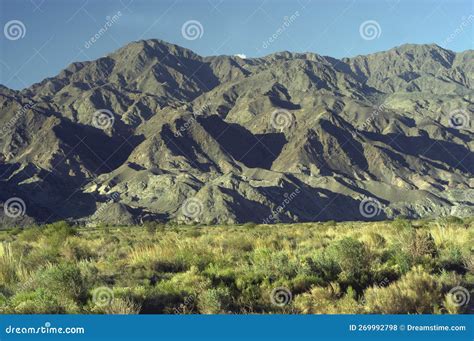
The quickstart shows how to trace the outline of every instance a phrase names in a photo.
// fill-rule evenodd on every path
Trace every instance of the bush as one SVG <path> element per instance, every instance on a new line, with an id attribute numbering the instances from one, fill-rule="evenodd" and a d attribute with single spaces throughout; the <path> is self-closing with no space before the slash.
<path id="1" fill-rule="evenodd" d="M 392 223 L 393 226 L 398 229 L 408 229 L 412 228 L 412 222 L 404 217 L 402 216 L 395 218 Z"/>
<path id="2" fill-rule="evenodd" d="M 371 255 L 364 243 L 358 241 L 352 238 L 347 237 L 331 245 L 327 249 L 327 253 L 338 265 L 341 271 L 338 276 L 339 282 L 347 287 L 350 286 L 359 291 L 366 287 L 370 281 L 371 275 Z"/>
<path id="3" fill-rule="evenodd" d="M 353 314 L 361 313 L 361 307 L 355 298 L 356 296 L 355 292 L 349 287 L 345 296 L 337 283 L 333 283 L 327 287 L 313 287 L 309 293 L 296 296 L 295 300 L 293 304 L 297 311 L 304 314 Z"/>
<path id="4" fill-rule="evenodd" d="M 75 302 L 67 298 L 59 296 L 47 289 L 39 289 L 32 292 L 24 292 L 16 294 L 9 303 L 9 307 L 10 313 L 21 314 L 54 314 L 77 313 L 79 312 L 79 308 Z"/>
<path id="5" fill-rule="evenodd" d="M 369 232 L 368 235 L 368 240 L 369 244 L 373 246 L 376 249 L 385 247 L 386 243 L 386 239 L 381 235 L 379 233 L 373 232 Z"/>
<path id="6" fill-rule="evenodd" d="M 208 289 L 201 292 L 198 297 L 198 308 L 200 313 L 205 314 L 212 314 L 225 313 L 228 309 L 230 305 L 231 301 L 231 296 L 228 288 L 224 287 L 219 287 L 214 289 Z"/>
<path id="7" fill-rule="evenodd" d="M 77 265 L 70 263 L 61 263 L 42 270 L 37 276 L 37 280 L 36 285 L 40 288 L 47 289 L 60 297 L 66 297 L 76 301 L 83 302 L 87 299 L 87 288 L 80 271 Z"/>
<path id="8" fill-rule="evenodd" d="M 41 229 L 39 227 L 35 226 L 34 227 L 26 228 L 22 231 L 22 233 L 18 235 L 18 240 L 28 242 L 34 242 L 38 240 L 42 235 Z"/>
<path id="9" fill-rule="evenodd" d="M 73 238 L 69 238 L 65 243 L 61 249 L 61 255 L 68 261 L 74 261 L 85 260 L 90 258 L 94 256 L 92 252 L 86 243 L 85 243 L 79 239 Z"/>
<path id="10" fill-rule="evenodd" d="M 423 258 L 427 256 L 429 258 L 435 257 L 437 253 L 437 250 L 435 242 L 432 236 L 429 231 L 423 230 L 415 230 L 411 232 L 411 233 L 407 242 L 407 251 L 411 258 L 413 262 L 421 262 Z"/>
<path id="11" fill-rule="evenodd" d="M 365 291 L 365 308 L 367 312 L 378 314 L 400 314 L 404 313 L 431 314 L 437 311 L 437 303 L 442 302 L 443 297 L 438 279 L 428 273 L 419 266 L 410 271 L 398 281 L 393 283 L 386 287 L 371 287 Z"/>
<path id="12" fill-rule="evenodd" d="M 76 229 L 72 227 L 65 221 L 62 221 L 51 224 L 45 226 L 42 232 L 46 239 L 49 246 L 54 249 L 58 248 L 65 242 L 68 237 L 76 235 L 77 233 Z"/>

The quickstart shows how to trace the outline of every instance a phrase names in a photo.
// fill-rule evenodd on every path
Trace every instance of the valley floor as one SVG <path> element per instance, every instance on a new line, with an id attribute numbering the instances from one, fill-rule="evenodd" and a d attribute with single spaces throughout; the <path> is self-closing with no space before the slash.
<path id="1" fill-rule="evenodd" d="M 434 220 L 372 222 L 318 223 L 266 225 L 247 224 L 239 226 L 172 226 L 156 224 L 134 227 L 74 228 L 63 222 L 44 226 L 0 231 L 0 313 L 61 313 L 122 314 L 153 313 L 160 314 L 283 313 L 306 314 L 414 313 L 437 314 L 474 312 L 474 299 L 470 297 L 474 289 L 474 219 L 443 218 Z"/>

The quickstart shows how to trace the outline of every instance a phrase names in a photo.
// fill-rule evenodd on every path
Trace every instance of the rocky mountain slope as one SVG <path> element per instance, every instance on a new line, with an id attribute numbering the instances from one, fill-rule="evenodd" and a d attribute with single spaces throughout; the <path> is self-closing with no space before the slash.
<path id="1" fill-rule="evenodd" d="M 187 49 L 158 40 L 146 40 L 132 43 L 105 57 L 94 61 L 73 63 L 58 75 L 18 92 L 0 85 L 0 202 L 5 207 L 0 213 L 0 223 L 6 225 L 67 219 L 93 224 L 101 222 L 126 224 L 139 223 L 147 220 L 216 223 L 384 219 L 400 215 L 415 217 L 446 215 L 468 216 L 474 213 L 474 156 L 473 152 L 474 72 L 474 50 L 456 53 L 434 45 L 405 45 L 383 52 L 339 60 L 310 53 L 283 52 L 253 59 L 226 56 L 202 57 Z"/>

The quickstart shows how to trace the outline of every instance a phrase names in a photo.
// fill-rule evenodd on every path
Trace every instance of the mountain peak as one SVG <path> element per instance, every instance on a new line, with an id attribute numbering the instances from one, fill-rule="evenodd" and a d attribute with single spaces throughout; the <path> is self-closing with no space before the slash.
<path id="1" fill-rule="evenodd" d="M 362 220 L 361 203 L 369 197 L 375 200 L 379 220 L 402 214 L 413 217 L 451 214 L 470 215 L 474 206 L 471 199 L 473 168 L 471 104 L 465 100 L 474 96 L 472 52 L 457 54 L 434 45 L 406 44 L 384 52 L 340 60 L 311 53 L 293 53 L 286 51 L 259 58 L 242 59 L 228 56 L 202 57 L 187 49 L 155 39 L 132 42 L 107 56 L 93 61 L 74 63 L 57 75 L 12 96 L 1 86 L 0 145 L 2 176 L 1 203 L 10 196 L 20 196 L 27 202 L 41 202 L 47 209 L 28 210 L 36 221 L 64 219 L 91 221 L 103 219 L 100 207 L 113 200 L 119 209 L 117 217 L 124 223 L 152 219 L 213 223 L 259 221 L 275 215 L 275 220 L 288 222 L 335 219 Z M 190 199 L 196 203 L 201 215 L 189 217 L 183 207 Z M 38 200 L 38 185 L 45 191 Z M 451 115 L 460 123 L 455 128 Z M 277 211 L 283 201 L 286 210 Z"/>

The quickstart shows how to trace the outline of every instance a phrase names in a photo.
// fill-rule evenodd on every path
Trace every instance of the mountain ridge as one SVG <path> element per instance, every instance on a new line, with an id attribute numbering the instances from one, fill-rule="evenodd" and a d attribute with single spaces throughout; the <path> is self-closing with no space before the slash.
<path id="1" fill-rule="evenodd" d="M 190 50 L 155 39 L 130 43 L 106 56 L 93 61 L 72 63 L 57 75 L 19 91 L 0 86 L 2 134 L 0 138 L 0 203 L 15 195 L 25 201 L 26 213 L 23 220 L 40 222 L 65 219 L 91 223 L 129 223 L 153 220 L 213 223 L 260 222 L 272 215 L 275 221 L 348 220 L 383 219 L 403 215 L 414 217 L 445 215 L 472 215 L 474 203 L 472 178 L 474 161 L 471 117 L 474 110 L 474 50 L 456 53 L 434 45 L 407 44 L 375 54 L 338 59 L 315 54 L 282 52 L 258 58 L 243 58 L 232 56 L 199 56 Z M 361 211 L 363 201 L 371 199 L 378 213 L 373 216 Z M 299 193 L 279 212 L 275 212 L 297 189 Z M 20 223 L 5 214 L 0 219 L 5 224 Z M 460 126 L 453 126 L 453 117 L 462 120 Z M 23 112 L 26 103 L 35 103 Z"/>

